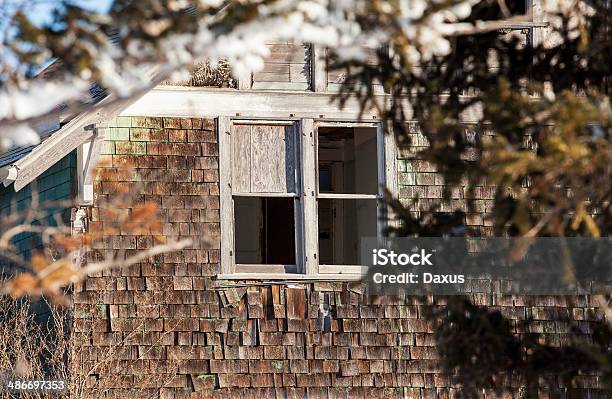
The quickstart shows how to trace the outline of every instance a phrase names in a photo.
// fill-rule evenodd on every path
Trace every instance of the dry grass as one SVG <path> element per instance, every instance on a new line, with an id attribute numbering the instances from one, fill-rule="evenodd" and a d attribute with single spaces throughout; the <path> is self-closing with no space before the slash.
<path id="1" fill-rule="evenodd" d="M 0 298 L 0 372 L 3 378 L 12 377 L 24 380 L 63 380 L 69 383 L 70 377 L 69 369 L 70 337 L 69 329 L 71 318 L 70 309 L 52 305 L 42 301 L 40 303 L 41 307 L 48 307 L 48 311 L 35 311 L 32 303 L 26 299 L 16 300 L 3 294 Z M 57 398 L 68 397 L 67 389 L 64 394 L 40 391 L 23 392 L 20 398 L 35 399 Z M 0 390 L 0 396 L 7 395 Z"/>

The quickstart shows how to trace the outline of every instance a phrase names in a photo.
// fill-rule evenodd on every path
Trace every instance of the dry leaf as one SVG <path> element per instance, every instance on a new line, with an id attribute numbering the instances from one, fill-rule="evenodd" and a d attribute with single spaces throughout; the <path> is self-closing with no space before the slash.
<path id="1" fill-rule="evenodd" d="M 62 287 L 71 284 L 76 278 L 78 276 L 80 277 L 79 269 L 73 263 L 66 259 L 62 259 L 56 262 L 55 262 L 47 268 L 53 270 L 41 277 L 41 285 L 44 292 L 55 292 Z"/>
<path id="2" fill-rule="evenodd" d="M 38 254 L 36 254 L 32 256 L 32 260 L 31 261 L 32 267 L 35 272 L 39 272 L 46 268 L 49 263 L 47 259 L 44 255 Z"/>
<path id="3" fill-rule="evenodd" d="M 61 246 L 66 250 L 71 251 L 77 249 L 81 246 L 81 242 L 80 238 L 63 235 L 56 235 L 52 238 L 54 238 L 55 242 Z"/>
<path id="4" fill-rule="evenodd" d="M 35 276 L 30 273 L 24 273 L 15 277 L 12 282 L 10 288 L 10 293 L 12 297 L 17 298 L 27 294 L 38 294 L 39 290 L 39 280 Z"/>

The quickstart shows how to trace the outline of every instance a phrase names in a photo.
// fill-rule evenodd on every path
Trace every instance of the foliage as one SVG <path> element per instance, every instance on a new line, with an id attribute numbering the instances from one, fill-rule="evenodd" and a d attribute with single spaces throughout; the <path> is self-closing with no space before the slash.
<path id="1" fill-rule="evenodd" d="M 57 307 L 44 302 L 32 303 L 26 300 L 17 300 L 5 295 L 0 297 L 0 379 L 4 382 L 6 378 L 37 379 L 48 379 L 70 381 L 70 364 L 67 360 L 71 349 L 71 343 L 69 327 L 71 323 L 71 311 L 64 307 Z M 28 399 L 43 399 L 57 397 L 55 393 L 42 391 L 30 391 L 19 396 Z M 41 308 L 48 310 L 42 313 Z"/>
<path id="2" fill-rule="evenodd" d="M 401 40 L 391 41 L 388 51 L 379 51 L 376 67 L 338 59 L 333 66 L 345 70 L 347 77 L 340 95 L 342 101 L 349 95 L 358 95 L 364 104 L 377 103 L 369 82 L 380 81 L 393 98 L 390 107 L 382 108 L 390 133 L 395 134 L 401 144 L 410 145 L 406 120 L 415 119 L 430 145 L 417 155 L 430 162 L 444 175 L 446 199 L 416 214 L 417 203 L 407 204 L 390 198 L 390 205 L 403 223 L 395 234 L 429 236 L 464 234 L 468 231 L 464 212 L 473 208 L 472 196 L 467 195 L 468 208 L 444 214 L 438 211 L 453 189 L 473 190 L 475 186 L 494 184 L 496 188 L 493 208 L 488 217 L 495 227 L 496 235 L 608 237 L 612 231 L 612 110 L 610 104 L 612 43 L 609 33 L 612 11 L 606 1 L 591 1 L 592 9 L 580 18 L 559 15 L 548 36 L 556 39 L 522 46 L 518 38 L 491 31 L 459 35 L 452 40 L 449 54 L 416 64 L 403 55 Z M 586 370 L 599 370 L 604 386 L 611 390 L 610 323 L 599 323 L 593 343 L 578 341 L 561 346 L 541 341 L 539 334 L 515 335 L 510 321 L 499 312 L 478 307 L 459 297 L 448 298 L 448 306 L 428 316 L 437 323 L 436 338 L 442 362 L 466 397 L 479 397 L 484 389 L 490 389 L 499 394 L 508 380 L 520 385 L 522 397 L 539 397 L 553 378 L 559 378 L 568 384 L 572 377 Z M 466 21 L 499 17 L 503 12 L 496 0 L 477 4 Z M 602 298 L 599 310 L 609 314 L 609 304 Z"/>
<path id="3" fill-rule="evenodd" d="M 189 79 L 189 69 L 194 63 L 209 62 L 214 66 L 223 59 L 230 63 L 235 76 L 263 68 L 263 57 L 269 53 L 266 42 L 276 40 L 308 42 L 333 47 L 342 59 L 363 60 L 366 55 L 362 46 L 376 47 L 384 44 L 399 30 L 407 40 L 403 50 L 408 58 L 414 61 L 446 54 L 451 49 L 446 35 L 470 26 L 456 21 L 468 15 L 475 0 L 445 0 L 431 5 L 425 0 L 402 1 L 368 0 L 341 1 L 319 0 L 245 0 L 239 1 L 201 0 L 115 0 L 107 13 L 93 12 L 70 0 L 61 0 L 54 3 L 52 21 L 37 24 L 27 10 L 32 0 L 15 0 L 0 9 L 0 57 L 11 61 L 0 66 L 0 135 L 11 139 L 4 147 L 23 137 L 35 138 L 31 130 L 39 123 L 57 115 L 57 106 L 62 104 L 75 112 L 93 104 L 83 104 L 90 81 L 95 81 L 107 89 L 110 98 L 132 98 L 164 81 L 184 81 Z M 38 79 L 31 79 L 34 72 L 51 59 L 58 60 L 53 68 Z M 373 21 L 370 15 L 379 16 L 386 24 L 371 25 Z M 17 127 L 23 132 L 16 136 Z M 41 94 L 53 92 L 53 96 Z"/>
<path id="4" fill-rule="evenodd" d="M 459 35 L 452 40 L 452 49 L 448 55 L 415 64 L 401 52 L 402 39 L 390 42 L 390 51 L 378 51 L 379 64 L 374 67 L 344 60 L 336 62 L 334 67 L 346 69 L 347 73 L 341 96 L 358 95 L 364 103 L 377 102 L 368 82 L 381 81 L 394 100 L 383 110 L 390 131 L 396 134 L 400 143 L 410 144 L 406 120 L 415 119 L 430 145 L 418 155 L 435 165 L 438 171 L 444 174 L 447 196 L 454 187 L 462 187 L 465 181 L 467 190 L 484 183 L 497 185 L 492 216 L 497 234 L 508 232 L 513 235 L 576 235 L 595 236 L 608 235 L 612 227 L 611 191 L 612 131 L 612 110 L 609 97 L 611 89 L 609 56 L 612 52 L 612 43 L 609 36 L 609 23 L 612 13 L 607 1 L 594 1 L 589 3 L 593 11 L 582 16 L 579 33 L 572 29 L 574 18 L 567 16 L 548 36 L 560 37 L 555 44 L 547 40 L 531 45 L 521 45 L 517 37 L 500 34 L 496 31 Z M 477 4 L 466 22 L 499 18 L 502 12 L 496 0 Z"/>
<path id="5" fill-rule="evenodd" d="M 427 316 L 436 321 L 435 337 L 445 370 L 455 376 L 455 380 L 462 383 L 461 397 L 479 397 L 483 389 L 492 390 L 496 396 L 503 396 L 504 387 L 512 386 L 517 388 L 515 392 L 524 398 L 537 398 L 547 394 L 556 397 L 559 382 L 570 389 L 566 393 L 570 398 L 578 395 L 580 391 L 574 391 L 572 381 L 574 377 L 596 371 L 602 374 L 603 385 L 608 387 L 608 395 L 612 389 L 612 355 L 608 349 L 612 333 L 605 322 L 601 320 L 595 324 L 592 343 L 581 336 L 577 323 L 567 319 L 559 318 L 557 323 L 567 326 L 574 334 L 574 339 L 561 347 L 545 340 L 547 334 L 536 333 L 537 328 L 532 328 L 533 320 L 522 321 L 515 327 L 512 320 L 505 318 L 500 311 L 481 308 L 464 299 L 450 299 L 447 306 L 434 311 Z M 526 333 L 519 336 L 512 332 L 515 328 Z"/>

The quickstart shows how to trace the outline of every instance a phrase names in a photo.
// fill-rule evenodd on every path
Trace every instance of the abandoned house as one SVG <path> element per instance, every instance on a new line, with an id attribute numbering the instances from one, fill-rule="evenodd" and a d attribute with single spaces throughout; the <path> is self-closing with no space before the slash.
<path id="1" fill-rule="evenodd" d="M 6 208 L 13 199 L 27 203 L 33 183 L 43 199 L 79 198 L 79 227 L 103 232 L 105 239 L 88 256 L 95 257 L 110 251 L 147 249 L 155 242 L 152 235 L 124 235 L 102 205 L 109 196 L 130 192 L 136 200 L 154 202 L 161 210 L 161 232 L 167 239 L 195 238 L 197 243 L 184 250 L 157 256 L 129 268 L 102 272 L 87 279 L 74 292 L 73 358 L 89 397 L 172 398 L 236 397 L 255 398 L 418 398 L 453 397 L 458 391 L 439 367 L 432 326 L 423 316 L 424 304 L 407 296 L 367 298 L 355 282 L 361 274 L 358 256 L 359 238 L 383 235 L 386 223 L 381 197 L 385 188 L 404 201 L 419 197 L 418 208 L 442 197 L 442 179 L 429 164 L 412 156 L 426 142 L 413 125 L 413 148 L 398 148 L 393 137 L 386 135 L 374 109 L 360 114 L 358 101 L 349 101 L 342 109 L 330 100 L 342 80 L 342 73 L 326 71 L 325 50 L 305 44 L 273 43 L 263 71 L 234 80 L 219 73 L 207 79 L 197 67 L 190 82 L 166 82 L 130 104 L 104 114 L 88 111 L 64 122 L 37 147 L 17 149 L 0 157 L 0 175 L 6 187 L 0 191 L 0 206 Z M 568 327 L 552 318 L 562 308 L 580 324 L 583 334 L 591 334 L 592 305 L 587 298 L 570 303 L 557 297 L 498 297 L 475 287 L 469 298 L 476 304 L 496 307 L 513 321 L 516 333 L 522 333 L 520 320 L 535 316 L 535 326 L 558 345 L 570 339 Z M 466 223 L 485 232 L 491 228 L 484 217 L 494 193 L 490 186 L 476 189 L 478 213 L 466 213 Z M 510 34 L 522 34 L 526 41 L 542 40 L 545 24 L 536 22 L 506 27 Z M 573 382 L 587 394 L 594 393 L 599 381 L 596 375 L 581 375 Z M 463 192 L 459 192 L 447 209 L 463 208 Z M 102 173 L 96 180 L 90 167 L 97 162 Z"/>

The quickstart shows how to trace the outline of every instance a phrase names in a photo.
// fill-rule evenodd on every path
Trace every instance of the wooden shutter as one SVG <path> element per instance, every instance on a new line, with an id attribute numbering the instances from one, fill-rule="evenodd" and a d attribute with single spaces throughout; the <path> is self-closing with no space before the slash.
<path id="1" fill-rule="evenodd" d="M 233 193 L 296 193 L 296 160 L 295 129 L 292 125 L 258 124 L 234 124 L 232 128 Z"/>

